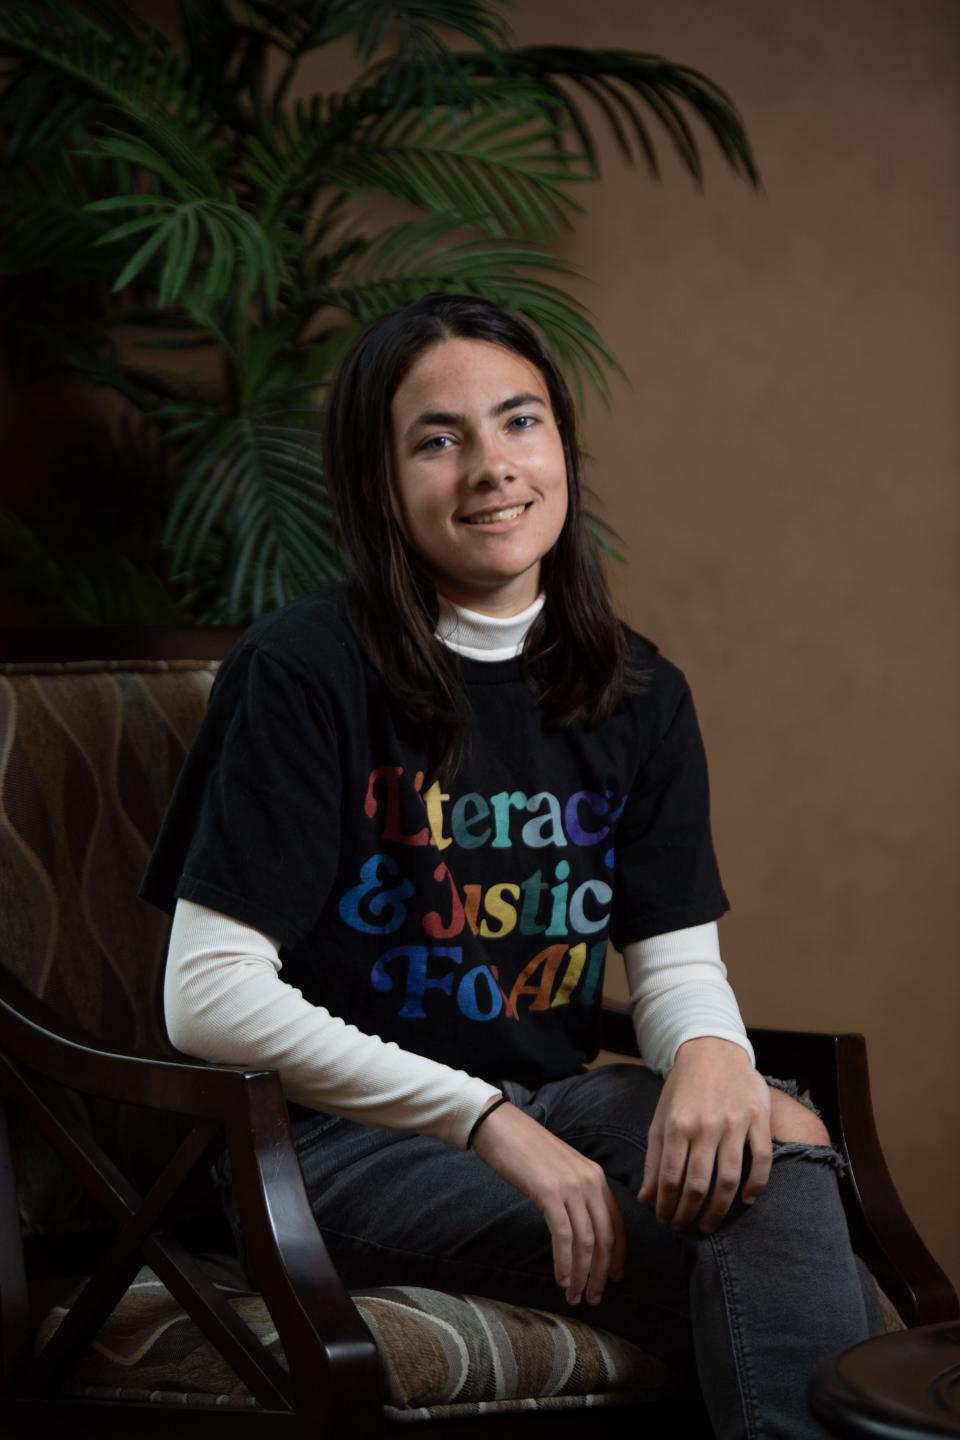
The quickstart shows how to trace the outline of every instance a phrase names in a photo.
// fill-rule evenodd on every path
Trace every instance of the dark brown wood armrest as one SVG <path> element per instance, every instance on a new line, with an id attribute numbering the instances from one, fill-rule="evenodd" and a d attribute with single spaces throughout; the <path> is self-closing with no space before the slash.
<path id="1" fill-rule="evenodd" d="M 912 1326 L 952 1319 L 960 1313 L 956 1291 L 925 1246 L 903 1207 L 884 1158 L 873 1114 L 865 1037 L 856 1033 L 835 1034 L 748 1029 L 761 1072 L 797 1080 L 801 1090 L 808 1089 L 814 1104 L 820 1109 L 835 1146 L 849 1163 L 841 1187 L 853 1248 L 863 1258 L 907 1324 Z"/>
<path id="2" fill-rule="evenodd" d="M 57 1084 L 91 1096 L 187 1116 L 228 1119 L 238 1104 L 243 1109 L 242 1090 L 258 1078 L 275 1072 L 252 1070 L 248 1067 L 212 1065 L 186 1058 L 180 1061 L 154 1059 L 97 1049 L 64 1037 L 22 1015 L 0 997 L 0 1048 L 8 1057 Z"/>
<path id="3" fill-rule="evenodd" d="M 764 1074 L 796 1080 L 801 1093 L 808 1090 L 848 1168 L 840 1186 L 854 1249 L 865 1261 L 908 1325 L 928 1324 L 955 1318 L 960 1312 L 956 1291 L 926 1248 L 902 1206 L 883 1155 L 873 1116 L 865 1042 L 863 1035 L 748 1028 L 748 1034 L 755 1051 L 757 1068 Z M 602 1048 L 624 1055 L 638 1055 L 629 1007 L 623 1002 L 604 1001 Z"/>
<path id="4" fill-rule="evenodd" d="M 96 1050 L 51 1032 L 0 1000 L 0 1091 L 30 1105 L 32 1121 L 63 1149 L 63 1128 L 54 1110 L 46 1108 L 42 1092 L 29 1092 L 30 1073 L 83 1094 L 189 1117 L 212 1134 L 211 1122 L 219 1122 L 224 1129 L 247 1254 L 287 1357 L 293 1402 L 298 1416 L 326 1428 L 321 1433 L 349 1432 L 357 1438 L 382 1434 L 382 1372 L 374 1340 L 340 1281 L 313 1216 L 294 1148 L 285 1099 L 277 1072 L 142 1058 Z M 100 1152 L 85 1160 L 80 1143 L 73 1141 L 74 1157 L 119 1224 L 136 1225 L 136 1195 Z M 176 1278 L 179 1263 L 168 1242 L 154 1238 L 150 1244 Z M 203 1135 L 194 1145 L 197 1157 L 203 1155 Z M 157 1269 L 154 1252 L 145 1247 L 143 1253 Z"/>

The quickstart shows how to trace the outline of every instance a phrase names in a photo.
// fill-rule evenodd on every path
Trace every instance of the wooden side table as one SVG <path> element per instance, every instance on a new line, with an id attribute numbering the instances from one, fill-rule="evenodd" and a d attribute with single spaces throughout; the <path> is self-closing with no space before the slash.
<path id="1" fill-rule="evenodd" d="M 878 1336 L 851 1348 L 820 1366 L 811 1384 L 809 1399 L 815 1415 L 831 1433 L 856 1440 L 929 1440 L 933 1437 L 960 1436 L 960 1321 L 951 1321 Z"/>

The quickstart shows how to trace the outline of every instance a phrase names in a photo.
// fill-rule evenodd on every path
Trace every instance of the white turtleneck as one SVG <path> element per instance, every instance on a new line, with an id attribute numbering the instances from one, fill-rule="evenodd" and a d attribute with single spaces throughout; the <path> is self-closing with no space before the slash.
<path id="1" fill-rule="evenodd" d="M 495 661 L 514 658 L 521 652 L 526 634 L 543 607 L 545 598 L 542 594 L 528 608 L 515 615 L 504 618 L 492 617 L 454 604 L 443 595 L 439 595 L 439 613 L 436 635 L 449 648 L 466 657 L 483 661 Z"/>
<path id="2" fill-rule="evenodd" d="M 501 1093 L 490 1083 L 365 1033 L 310 1002 L 280 977 L 279 941 L 208 907 L 180 899 L 176 906 L 168 949 L 164 990 L 165 1018 L 170 1039 L 181 1050 L 213 1062 L 278 1069 L 288 1099 L 315 1109 L 379 1126 L 431 1134 L 460 1149 L 486 1103 Z M 644 1063 L 660 1074 L 669 1070 L 681 1043 L 702 1036 L 719 1036 L 741 1045 L 755 1060 L 720 954 L 716 923 L 709 923 L 626 945 L 624 952 L 633 1022 Z M 543 595 L 520 614 L 500 620 L 458 606 L 441 596 L 436 636 L 458 653 L 480 661 L 504 660 L 519 655 L 527 631 L 544 605 Z"/>

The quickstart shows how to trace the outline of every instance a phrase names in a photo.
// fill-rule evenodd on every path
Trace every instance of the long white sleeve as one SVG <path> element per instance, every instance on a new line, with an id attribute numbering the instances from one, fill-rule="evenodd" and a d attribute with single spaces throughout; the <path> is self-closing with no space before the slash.
<path id="1" fill-rule="evenodd" d="M 203 906 L 179 899 L 174 913 L 164 981 L 164 1009 L 168 1035 L 178 1050 L 214 1062 L 278 1069 L 287 1098 L 306 1106 L 369 1124 L 430 1134 L 463 1150 L 470 1129 L 488 1101 L 501 1092 L 485 1081 L 365 1033 L 303 998 L 302 993 L 281 979 L 278 944 L 259 931 Z"/>
<path id="2" fill-rule="evenodd" d="M 641 1055 L 649 1068 L 663 1075 L 672 1067 L 678 1047 L 688 1040 L 709 1035 L 733 1041 L 745 1049 L 754 1065 L 755 1057 L 720 955 L 717 925 L 713 922 L 664 934 L 624 946 L 623 956 L 627 975 L 633 1023 Z"/>

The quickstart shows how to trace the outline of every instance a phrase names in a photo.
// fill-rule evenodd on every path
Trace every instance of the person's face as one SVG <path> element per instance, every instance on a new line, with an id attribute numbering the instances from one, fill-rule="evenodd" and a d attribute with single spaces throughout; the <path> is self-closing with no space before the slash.
<path id="1" fill-rule="evenodd" d="M 515 614 L 531 605 L 539 593 L 540 563 L 559 537 L 567 511 L 567 474 L 562 443 L 545 382 L 538 369 L 515 352 L 487 341 L 457 338 L 435 343 L 419 356 L 396 391 L 390 409 L 397 510 L 406 534 L 426 563 L 441 593 L 464 607 L 499 616 Z"/>

